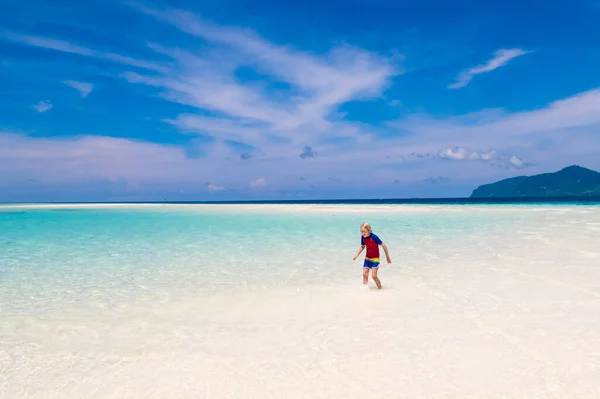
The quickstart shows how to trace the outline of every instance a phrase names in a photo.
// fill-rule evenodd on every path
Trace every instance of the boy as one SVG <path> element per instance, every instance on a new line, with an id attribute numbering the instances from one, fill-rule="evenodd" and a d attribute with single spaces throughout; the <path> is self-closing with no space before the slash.
<path id="1" fill-rule="evenodd" d="M 369 223 L 365 222 L 360 226 L 361 236 L 361 246 L 358 252 L 353 259 L 354 261 L 359 256 L 366 246 L 366 254 L 363 266 L 363 284 L 368 284 L 369 270 L 372 270 L 372 277 L 379 289 L 383 288 L 377 275 L 379 264 L 379 244 L 383 247 L 387 259 L 387 263 L 391 263 L 391 261 L 386 244 L 381 241 L 379 237 L 372 232 L 372 229 Z"/>

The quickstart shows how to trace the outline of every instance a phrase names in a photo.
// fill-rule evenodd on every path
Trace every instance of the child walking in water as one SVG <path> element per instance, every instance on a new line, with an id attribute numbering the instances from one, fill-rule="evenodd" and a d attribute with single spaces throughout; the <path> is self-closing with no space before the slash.
<path id="1" fill-rule="evenodd" d="M 356 260 L 366 246 L 366 254 L 363 266 L 363 284 L 368 284 L 369 269 L 372 271 L 372 278 L 375 282 L 378 288 L 381 290 L 382 286 L 377 274 L 379 265 L 379 245 L 381 245 L 385 252 L 387 263 L 391 263 L 391 261 L 386 244 L 382 242 L 380 238 L 372 232 L 372 229 L 369 223 L 365 222 L 360 226 L 361 238 L 361 245 L 358 253 L 354 256 L 353 260 Z"/>

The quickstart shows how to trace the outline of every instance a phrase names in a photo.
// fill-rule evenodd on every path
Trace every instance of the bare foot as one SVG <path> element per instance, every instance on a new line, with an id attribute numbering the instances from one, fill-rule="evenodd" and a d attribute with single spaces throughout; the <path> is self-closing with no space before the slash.
<path id="1" fill-rule="evenodd" d="M 374 280 L 378 288 L 378 289 L 382 289 L 382 285 L 379 279 L 378 278 L 374 278 Z"/>

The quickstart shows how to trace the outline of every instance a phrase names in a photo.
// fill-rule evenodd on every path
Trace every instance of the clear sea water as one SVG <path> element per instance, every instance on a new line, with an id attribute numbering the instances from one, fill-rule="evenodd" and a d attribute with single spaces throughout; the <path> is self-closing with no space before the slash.
<path id="1" fill-rule="evenodd" d="M 507 212 L 469 212 L 468 208 L 444 215 L 443 208 L 427 207 L 429 212 L 385 213 L 386 207 L 393 210 L 394 205 L 372 207 L 372 212 L 346 212 L 343 207 L 312 206 L 325 211 L 307 212 L 310 206 L 298 205 L 279 208 L 275 205 L 255 209 L 251 206 L 214 207 L 198 205 L 80 208 L 76 206 L 61 208 L 10 208 L 0 212 L 0 250 L 2 254 L 2 277 L 5 284 L 1 299 L 4 305 L 19 299 L 22 306 L 18 311 L 29 311 L 57 303 L 88 300 L 105 301 L 131 300 L 176 292 L 196 293 L 223 290 L 265 289 L 273 286 L 307 284 L 333 284 L 352 275 L 349 260 L 360 245 L 359 225 L 367 219 L 396 254 L 426 245 L 445 246 L 449 240 L 466 239 L 500 230 L 517 222 L 524 215 Z"/>
<path id="2" fill-rule="evenodd" d="M 0 398 L 41 397 L 370 397 L 396 397 L 402 388 L 427 398 L 428 386 L 423 373 L 400 385 L 398 380 L 368 389 L 369 382 L 356 383 L 352 367 L 396 368 L 398 374 L 420 369 L 412 363 L 417 355 L 403 346 L 389 347 L 377 357 L 360 358 L 378 352 L 369 338 L 401 339 L 403 318 L 425 337 L 434 329 L 455 328 L 439 321 L 448 316 L 431 303 L 415 303 L 415 298 L 436 300 L 464 324 L 469 314 L 479 314 L 474 320 L 498 336 L 510 336 L 510 324 L 494 325 L 495 321 L 509 319 L 518 324 L 528 308 L 543 304 L 527 297 L 534 281 L 547 283 L 539 297 L 554 304 L 554 308 L 539 307 L 548 318 L 559 310 L 583 308 L 600 315 L 600 206 L 595 203 L 558 204 L 328 204 L 208 205 L 204 204 L 72 205 L 0 205 Z M 368 220 L 390 249 L 393 264 L 383 262 L 380 272 L 384 290 L 362 286 L 361 261 L 351 261 L 360 244 L 359 225 Z M 514 333 L 518 357 L 529 350 L 545 372 L 553 368 L 552 381 L 532 382 L 499 369 L 496 374 L 511 379 L 528 394 L 570 393 L 568 384 L 577 384 L 555 362 L 560 361 L 527 346 L 522 331 Z M 439 371 L 449 393 L 478 395 L 479 389 L 449 371 Z M 582 356 L 593 372 L 600 371 L 598 351 L 580 351 L 586 342 L 572 342 L 571 356 Z M 573 331 L 545 329 L 547 335 L 580 334 L 583 339 L 595 340 L 582 320 L 573 319 Z M 451 367 L 482 369 L 471 352 L 452 358 Z M 455 337 L 445 343 L 454 349 L 466 344 Z M 586 384 L 585 373 L 578 376 L 581 389 L 593 392 Z M 423 318 L 428 313 L 440 316 L 428 326 Z M 496 315 L 484 322 L 484 309 Z M 408 333 L 406 344 L 417 337 Z M 471 363 L 459 365 L 460 356 Z M 442 361 L 431 354 L 427 361 Z M 294 390 L 298 383 L 308 386 Z"/>

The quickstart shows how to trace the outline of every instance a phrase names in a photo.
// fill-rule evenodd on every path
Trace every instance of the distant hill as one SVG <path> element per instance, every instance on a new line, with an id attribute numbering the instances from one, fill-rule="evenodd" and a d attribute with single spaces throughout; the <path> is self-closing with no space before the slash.
<path id="1" fill-rule="evenodd" d="M 510 197 L 556 197 L 579 196 L 600 196 L 600 173 L 577 165 L 573 165 L 552 173 L 547 173 L 530 176 L 521 176 L 505 179 L 494 183 L 482 185 L 475 189 L 469 197 L 474 198 L 497 197 L 495 198 Z"/>

